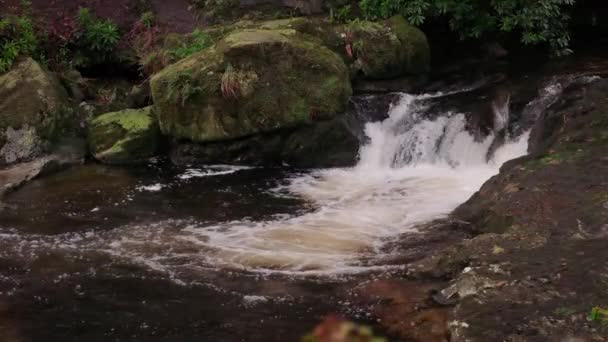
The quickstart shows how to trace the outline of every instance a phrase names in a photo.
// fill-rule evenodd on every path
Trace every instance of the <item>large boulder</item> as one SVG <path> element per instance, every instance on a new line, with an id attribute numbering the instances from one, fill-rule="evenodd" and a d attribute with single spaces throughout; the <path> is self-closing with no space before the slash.
<path id="1" fill-rule="evenodd" d="M 94 157 L 101 162 L 109 164 L 132 164 L 141 162 L 155 155 L 159 145 L 160 134 L 156 120 L 151 110 L 152 106 L 141 109 L 131 109 L 115 112 L 107 113 L 90 120 L 88 127 L 88 138 L 89 146 Z"/>
<path id="2" fill-rule="evenodd" d="M 67 93 L 56 77 L 47 71 L 31 58 L 27 58 L 15 64 L 10 71 L 0 76 L 0 166 L 34 159 L 47 151 L 52 140 L 59 134 L 64 126 L 65 121 L 70 121 L 73 113 L 69 108 L 67 100 Z"/>
<path id="3" fill-rule="evenodd" d="M 396 16 L 382 22 L 357 21 L 345 26 L 345 39 L 348 55 L 354 59 L 354 69 L 361 71 L 366 78 L 373 79 L 386 79 L 395 78 L 407 74 L 416 74 L 425 73 L 430 70 L 430 50 L 428 42 L 423 32 L 407 23 L 403 16 Z"/>
<path id="4" fill-rule="evenodd" d="M 185 59 L 162 70 L 151 79 L 152 94 L 162 132 L 172 137 L 199 142 L 210 142 L 240 138 L 266 132 L 309 124 L 319 120 L 330 119 L 343 112 L 352 93 L 348 69 L 342 59 L 336 54 L 316 41 L 291 29 L 244 29 L 232 32 L 221 40 L 213 47 Z"/>
<path id="5" fill-rule="evenodd" d="M 430 49 L 426 36 L 422 31 L 408 23 L 402 16 L 398 15 L 387 20 L 376 22 L 360 20 L 345 24 L 337 24 L 321 18 L 299 17 L 258 22 L 247 20 L 243 20 L 231 25 L 210 28 L 204 31 L 211 39 L 215 40 L 229 32 L 240 29 L 259 29 L 268 30 L 291 29 L 315 39 L 342 57 L 346 64 L 350 67 L 353 78 L 359 78 L 375 80 L 392 79 L 407 75 L 417 75 L 427 73 L 430 69 Z"/>

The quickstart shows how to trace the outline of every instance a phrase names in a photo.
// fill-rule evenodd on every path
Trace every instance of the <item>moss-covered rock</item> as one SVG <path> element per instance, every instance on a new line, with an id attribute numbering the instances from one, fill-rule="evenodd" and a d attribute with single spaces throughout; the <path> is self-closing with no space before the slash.
<path id="1" fill-rule="evenodd" d="M 162 132 L 173 137 L 187 139 L 198 142 L 207 142 L 234 139 L 265 132 L 308 124 L 318 120 L 329 119 L 344 111 L 348 99 L 352 93 L 348 70 L 342 59 L 335 53 L 315 40 L 292 29 L 241 29 L 228 34 L 213 47 L 185 59 L 164 69 L 151 79 L 152 93 Z"/>
<path id="2" fill-rule="evenodd" d="M 396 16 L 382 22 L 357 21 L 345 26 L 345 38 L 349 55 L 355 60 L 354 65 L 355 69 L 361 71 L 367 78 L 376 79 L 383 79 L 394 78 L 406 74 L 416 74 L 428 72 L 430 68 L 430 49 L 425 35 L 418 29 L 408 24 L 402 16 Z"/>
<path id="3" fill-rule="evenodd" d="M 0 165 L 30 160 L 44 153 L 47 149 L 48 144 L 57 134 L 62 133 L 64 121 L 70 121 L 73 113 L 68 107 L 67 93 L 56 77 L 47 71 L 31 58 L 27 58 L 15 64 L 10 71 L 0 76 Z"/>
<path id="4" fill-rule="evenodd" d="M 131 109 L 115 112 L 107 113 L 90 120 L 88 127 L 88 140 L 91 151 L 94 157 L 101 162 L 109 164 L 131 164 L 140 162 L 150 157 L 154 156 L 158 148 L 160 135 L 157 123 L 152 111 L 152 107 L 148 107 L 141 109 Z"/>
<path id="5" fill-rule="evenodd" d="M 212 45 L 235 31 L 246 30 L 293 30 L 325 46 L 341 56 L 352 72 L 352 77 L 361 76 L 368 79 L 389 79 L 409 74 L 415 74 L 426 73 L 430 67 L 430 50 L 428 42 L 423 32 L 411 25 L 401 16 L 396 16 L 384 21 L 378 22 L 358 20 L 348 24 L 340 24 L 318 17 L 298 17 L 265 21 L 242 20 L 232 24 L 213 26 L 202 31 L 197 31 L 187 35 L 171 34 L 167 36 L 163 45 L 159 51 L 154 52 L 154 62 L 164 66 L 175 62 L 180 59 L 178 51 L 188 51 L 193 50 L 203 42 L 203 46 Z"/>

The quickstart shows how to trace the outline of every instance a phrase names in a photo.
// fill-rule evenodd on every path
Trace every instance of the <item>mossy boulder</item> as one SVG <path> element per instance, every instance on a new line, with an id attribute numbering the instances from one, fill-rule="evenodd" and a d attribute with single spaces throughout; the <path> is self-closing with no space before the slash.
<path id="1" fill-rule="evenodd" d="M 232 25 L 217 27 L 205 31 L 216 37 L 222 33 L 230 32 L 237 29 L 252 29 L 275 30 L 292 29 L 317 40 L 322 44 L 340 55 L 351 68 L 354 77 L 359 73 L 365 78 L 374 79 L 390 79 L 409 74 L 419 74 L 428 72 L 430 68 L 430 48 L 425 34 L 417 28 L 411 25 L 401 16 L 395 16 L 387 20 L 378 22 L 358 20 L 348 24 L 336 24 L 320 18 L 299 17 L 258 22 L 243 20 Z"/>
<path id="2" fill-rule="evenodd" d="M 98 161 L 109 164 L 132 164 L 141 162 L 155 155 L 158 149 L 159 144 L 160 134 L 156 120 L 152 112 L 152 107 L 148 107 L 141 109 L 130 109 L 103 114 L 89 121 L 88 128 L 88 141 L 91 152 Z"/>
<path id="3" fill-rule="evenodd" d="M 51 141 L 63 131 L 65 121 L 70 121 L 73 113 L 69 108 L 67 93 L 57 78 L 46 70 L 31 58 L 27 58 L 16 63 L 10 71 L 0 76 L 0 166 L 30 160 L 45 153 Z"/>
<path id="4" fill-rule="evenodd" d="M 315 40 L 292 29 L 241 29 L 228 34 L 214 46 L 169 66 L 151 78 L 152 95 L 162 132 L 173 137 L 199 142 L 209 142 L 234 139 L 277 130 L 309 124 L 321 120 L 330 119 L 343 112 L 352 93 L 348 69 L 343 60 L 335 53 Z"/>
<path id="5" fill-rule="evenodd" d="M 402 16 L 395 16 L 383 22 L 358 21 L 345 26 L 345 38 L 349 55 L 354 59 L 354 67 L 363 73 L 366 78 L 375 79 L 388 79 L 397 77 L 407 74 L 416 74 L 425 73 L 430 70 L 430 49 L 426 37 L 422 31 L 408 24 Z"/>

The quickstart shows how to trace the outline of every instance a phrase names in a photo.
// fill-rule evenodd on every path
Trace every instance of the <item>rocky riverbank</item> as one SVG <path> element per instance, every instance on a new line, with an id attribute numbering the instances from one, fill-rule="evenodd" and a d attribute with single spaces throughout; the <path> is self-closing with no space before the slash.
<path id="1" fill-rule="evenodd" d="M 396 341 L 604 341 L 608 335 L 608 260 L 605 248 L 608 231 L 608 74 L 607 58 L 595 52 L 566 60 L 524 64 L 507 60 L 504 48 L 490 44 L 482 57 L 435 66 L 430 54 L 441 54 L 423 32 L 398 16 L 383 21 L 354 20 L 346 24 L 327 16 L 292 16 L 282 12 L 270 19 L 267 10 L 244 18 L 235 10 L 235 21 L 199 16 L 184 2 L 137 7 L 118 1 L 116 14 L 100 4 L 96 15 L 116 20 L 122 30 L 131 31 L 127 42 L 117 43 L 110 59 L 81 66 L 56 70 L 28 57 L 19 57 L 0 79 L 0 341 L 96 340 L 297 340 L 330 314 L 372 327 L 375 333 Z M 313 263 L 293 271 L 297 258 L 282 260 L 229 246 L 219 258 L 200 228 L 246 240 L 247 248 L 284 248 L 282 237 L 294 248 L 330 246 L 333 236 L 290 235 L 282 231 L 242 237 L 231 229 L 295 220 L 296 227 L 336 224 L 325 217 L 310 224 L 296 218 L 323 211 L 313 200 L 284 191 L 290 181 L 322 178 L 306 169 L 353 167 L 360 157 L 360 147 L 370 142 L 365 123 L 385 120 L 390 109 L 400 104 L 400 92 L 437 94 L 421 100 L 428 122 L 460 112 L 474 144 L 492 138 L 484 163 L 512 137 L 529 136 L 528 155 L 508 162 L 467 201 L 445 218 L 416 226 L 416 230 L 376 241 L 372 247 L 360 242 L 355 271 L 328 275 Z M 34 13 L 52 17 L 56 6 L 34 2 Z M 280 3 L 309 12 L 322 11 L 323 6 L 309 1 L 304 9 L 288 1 Z M 331 318 L 314 333 L 328 331 L 344 322 Z M 332 252 L 340 255 L 352 247 L 340 239 Z M 321 191 L 327 198 L 341 192 L 330 185 Z M 65 45 L 82 54 L 82 45 Z M 381 218 L 366 221 L 371 230 Z M 147 12 L 155 13 L 154 20 L 144 21 Z M 370 200 L 388 195 L 381 189 Z M 456 169 L 459 160 L 447 160 Z"/>

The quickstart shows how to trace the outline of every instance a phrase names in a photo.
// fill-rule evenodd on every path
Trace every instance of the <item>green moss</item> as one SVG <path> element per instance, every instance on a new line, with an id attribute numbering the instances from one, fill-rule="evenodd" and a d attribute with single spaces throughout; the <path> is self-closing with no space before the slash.
<path id="1" fill-rule="evenodd" d="M 151 111 L 151 107 L 147 107 L 142 109 L 131 109 L 105 114 L 93 119 L 89 123 L 89 130 L 88 139 L 92 152 L 96 159 L 109 164 L 121 164 L 136 163 L 154 155 L 158 146 L 159 133 L 157 124 L 154 116 Z"/>
<path id="2" fill-rule="evenodd" d="M 241 29 L 231 33 L 214 47 L 183 60 L 167 68 L 152 78 L 152 93 L 159 116 L 162 131 L 172 136 L 203 142 L 238 138 L 258 133 L 310 123 L 314 119 L 330 118 L 344 111 L 346 103 L 352 92 L 347 68 L 340 57 L 317 41 L 292 29 L 267 30 Z M 171 96 L 187 81 L 203 90 L 194 97 Z M 180 79 L 184 81 L 176 83 L 171 80 Z M 179 75 L 186 72 L 188 77 Z"/>
<path id="3" fill-rule="evenodd" d="M 144 108 L 146 109 L 132 110 L 131 109 L 117 112 L 105 114 L 93 119 L 92 122 L 95 125 L 119 125 L 126 130 L 134 133 L 146 130 L 153 124 L 153 119 L 149 112 L 151 107 Z"/>

